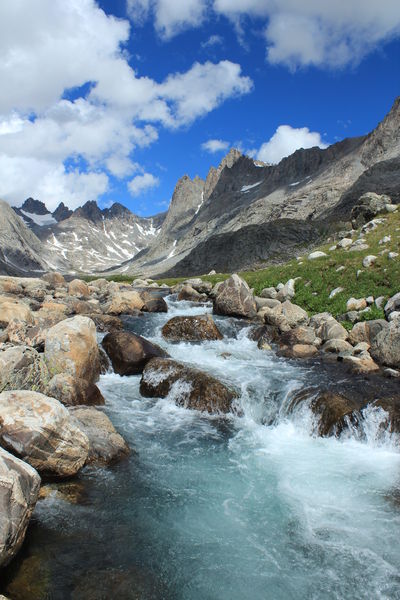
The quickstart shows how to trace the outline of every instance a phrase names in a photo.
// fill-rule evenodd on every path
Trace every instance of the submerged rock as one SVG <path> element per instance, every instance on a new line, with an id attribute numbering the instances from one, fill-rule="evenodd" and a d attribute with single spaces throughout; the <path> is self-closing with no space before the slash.
<path id="1" fill-rule="evenodd" d="M 172 342 L 187 341 L 192 342 L 208 340 L 219 340 L 223 338 L 223 336 L 216 325 L 211 315 L 184 316 L 178 316 L 171 319 L 162 327 L 162 336 Z"/>
<path id="2" fill-rule="evenodd" d="M 174 400 L 176 404 L 184 407 L 212 413 L 228 413 L 232 407 L 232 403 L 237 396 L 236 392 L 225 385 L 215 378 L 199 370 L 182 363 L 177 362 L 170 359 L 154 358 L 149 361 L 144 369 L 140 385 L 140 393 L 146 397 L 159 397 L 164 398 L 169 395 Z"/>
<path id="3" fill-rule="evenodd" d="M 320 391 L 316 394 L 309 390 L 303 390 L 296 395 L 291 404 L 291 409 L 305 402 L 309 404 L 311 410 L 314 414 L 316 419 L 316 433 L 323 437 L 335 435 L 339 435 L 346 425 L 345 418 L 351 417 L 353 413 L 359 409 L 359 405 L 354 401 L 340 394 L 326 390 Z"/>
<path id="4" fill-rule="evenodd" d="M 256 304 L 252 293 L 247 283 L 234 273 L 230 278 L 220 284 L 214 302 L 214 311 L 216 314 L 252 318 L 256 316 L 257 312 Z"/>
<path id="5" fill-rule="evenodd" d="M 120 375 L 134 375 L 142 372 L 147 362 L 154 357 L 167 357 L 168 355 L 162 348 L 150 342 L 144 338 L 131 332 L 125 331 L 117 331 L 109 333 L 105 336 L 102 342 L 102 346 L 111 360 L 114 371 Z"/>
<path id="6" fill-rule="evenodd" d="M 86 461 L 89 448 L 89 444 L 87 436 L 81 432 L 76 423 L 62 404 L 56 400 L 39 393 L 28 391 L 15 391 L 0 393 L 0 443 L 3 447 L 17 455 L 44 475 L 65 477 L 73 475 L 79 471 Z"/>
<path id="7" fill-rule="evenodd" d="M 81 406 L 69 408 L 71 414 L 77 419 L 79 428 L 89 438 L 89 452 L 87 462 L 97 464 L 109 464 L 117 461 L 129 455 L 130 451 L 129 447 L 123 438 L 115 429 L 112 423 L 106 414 L 94 408 Z"/>
<path id="8" fill-rule="evenodd" d="M 37 472 L 29 465 L 0 448 L 0 567 L 4 566 L 15 556 L 23 542 L 28 524 L 39 494 L 40 478 Z"/>

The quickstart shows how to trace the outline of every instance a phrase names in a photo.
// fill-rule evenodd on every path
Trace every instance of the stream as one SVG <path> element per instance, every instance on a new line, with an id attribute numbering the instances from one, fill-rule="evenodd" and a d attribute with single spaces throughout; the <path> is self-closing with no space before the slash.
<path id="1" fill-rule="evenodd" d="M 41 598 L 60 599 L 217 600 L 331 600 L 400 599 L 400 457 L 398 441 L 378 428 L 384 417 L 382 409 L 369 411 L 362 432 L 348 432 L 339 439 L 313 436 L 313 418 L 307 406 L 288 414 L 288 403 L 293 392 L 308 385 L 321 383 L 322 374 L 300 362 L 289 361 L 257 348 L 257 343 L 248 339 L 249 325 L 236 319 L 214 317 L 225 337 L 222 341 L 170 344 L 161 338 L 161 326 L 175 315 L 194 315 L 212 311 L 212 307 L 177 301 L 170 295 L 168 314 L 149 314 L 139 318 L 126 317 L 125 327 L 166 348 L 173 358 L 203 369 L 240 390 L 241 416 L 216 417 L 175 406 L 174 399 L 143 399 L 139 393 L 140 376 L 121 377 L 111 372 L 101 377 L 99 386 L 106 400 L 106 411 L 117 429 L 136 451 L 130 458 L 108 469 L 86 467 L 77 479 L 79 495 L 73 504 L 54 494 L 38 502 L 23 550 L 7 577 L 14 577 L 17 568 L 34 571 L 38 590 L 9 594 L 12 600 Z"/>

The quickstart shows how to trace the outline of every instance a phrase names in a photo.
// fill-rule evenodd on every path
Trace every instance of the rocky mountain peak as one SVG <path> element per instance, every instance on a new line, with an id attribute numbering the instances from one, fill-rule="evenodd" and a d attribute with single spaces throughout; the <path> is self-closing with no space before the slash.
<path id="1" fill-rule="evenodd" d="M 25 201 L 21 207 L 21 209 L 29 213 L 40 215 L 45 215 L 50 213 L 50 212 L 42 201 L 36 200 L 31 197 L 25 200 Z"/>
<path id="2" fill-rule="evenodd" d="M 210 197 L 218 182 L 221 174 L 225 167 L 230 168 L 243 156 L 238 149 L 232 148 L 226 156 L 222 160 L 217 168 L 211 167 L 208 173 L 204 187 L 204 199 L 206 200 Z"/>
<path id="3" fill-rule="evenodd" d="M 73 213 L 72 209 L 71 211 L 67 206 L 66 207 L 62 201 L 58 206 L 52 214 L 52 215 L 56 220 L 58 222 L 68 219 Z"/>
<path id="4" fill-rule="evenodd" d="M 74 211 L 74 216 L 84 218 L 94 222 L 102 220 L 103 214 L 96 202 L 97 201 L 92 200 L 87 202 L 81 207 L 80 207 Z"/>
<path id="5" fill-rule="evenodd" d="M 395 99 L 391 110 L 372 132 L 368 135 L 364 144 L 362 154 L 362 161 L 364 165 L 369 166 L 377 162 L 377 157 L 388 159 L 399 157 L 400 151 L 400 96 Z"/>
<path id="6" fill-rule="evenodd" d="M 222 171 L 224 167 L 230 168 L 242 157 L 242 153 L 237 149 L 235 148 L 231 148 L 229 152 L 222 160 L 218 168 L 218 170 Z"/>

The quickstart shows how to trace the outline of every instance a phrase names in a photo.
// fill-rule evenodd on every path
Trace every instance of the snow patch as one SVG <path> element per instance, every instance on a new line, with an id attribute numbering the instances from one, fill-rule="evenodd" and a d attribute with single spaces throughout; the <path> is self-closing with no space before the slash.
<path id="1" fill-rule="evenodd" d="M 33 221 L 36 225 L 41 226 L 46 226 L 54 224 L 58 223 L 57 222 L 56 220 L 51 214 L 39 215 L 32 213 L 30 213 L 21 209 L 21 212 L 27 217 Z"/>
<path id="2" fill-rule="evenodd" d="M 244 186 L 241 188 L 241 192 L 245 193 L 254 188 L 258 186 L 263 182 L 261 181 L 260 181 L 256 183 L 251 185 Z"/>

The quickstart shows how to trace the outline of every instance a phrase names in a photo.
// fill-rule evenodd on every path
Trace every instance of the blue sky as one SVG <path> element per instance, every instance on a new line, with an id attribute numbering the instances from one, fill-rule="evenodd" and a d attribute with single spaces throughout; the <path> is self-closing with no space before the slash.
<path id="1" fill-rule="evenodd" d="M 90 199 L 97 199 L 101 207 L 118 200 L 139 214 L 148 215 L 167 209 L 177 179 L 184 175 L 205 177 L 211 164 L 216 166 L 230 147 L 235 146 L 257 158 L 273 163 L 299 146 L 327 145 L 343 138 L 367 133 L 383 118 L 400 92 L 400 4 L 393 0 L 348 0 L 325 7 L 315 0 L 305 0 L 300 4 L 294 0 L 85 0 L 17 0 L 0 4 L 0 50 L 7 59 L 0 64 L 1 89 L 9 91 L 0 102 L 0 196 L 13 204 L 21 204 L 29 194 L 42 200 L 53 210 L 61 200 L 74 208 Z"/>

